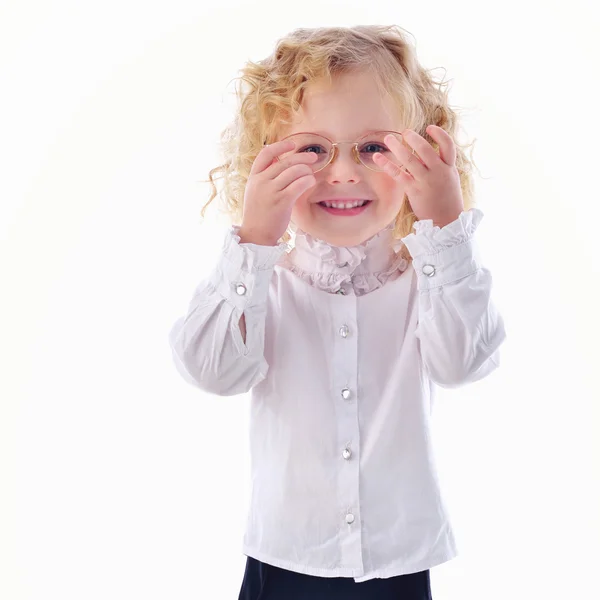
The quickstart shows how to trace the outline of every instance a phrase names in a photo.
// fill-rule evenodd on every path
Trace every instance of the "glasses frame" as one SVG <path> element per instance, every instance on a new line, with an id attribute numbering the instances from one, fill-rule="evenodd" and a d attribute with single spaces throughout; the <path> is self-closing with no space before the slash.
<path id="1" fill-rule="evenodd" d="M 283 138 L 279 141 L 283 141 L 294 136 L 302 134 L 315 135 L 323 138 L 330 142 L 332 149 L 331 148 L 329 159 L 325 165 L 313 171 L 315 173 L 324 169 L 332 163 L 336 159 L 339 154 L 338 146 L 341 144 L 353 144 L 352 156 L 356 163 L 361 165 L 370 170 L 377 172 L 383 172 L 385 169 L 375 169 L 368 166 L 361 161 L 358 149 L 359 143 L 365 138 L 374 134 L 380 133 L 389 134 L 397 134 L 403 141 L 404 139 L 401 132 L 389 130 L 373 130 L 360 137 L 357 141 L 334 141 L 324 135 L 313 132 L 304 131 L 291 134 Z M 415 150 L 412 148 L 412 154 L 415 155 Z M 279 157 L 276 158 L 279 162 Z"/>

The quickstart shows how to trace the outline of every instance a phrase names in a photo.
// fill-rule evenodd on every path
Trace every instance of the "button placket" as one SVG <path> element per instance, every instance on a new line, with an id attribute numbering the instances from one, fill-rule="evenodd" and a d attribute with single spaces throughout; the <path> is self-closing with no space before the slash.
<path id="1" fill-rule="evenodd" d="M 338 493 L 342 504 L 340 508 L 340 525 L 344 532 L 340 541 L 341 561 L 344 566 L 361 570 L 364 568 L 362 557 L 362 529 L 360 525 L 359 488 L 359 461 L 357 453 L 359 446 L 358 411 L 359 399 L 357 394 L 358 384 L 358 357 L 357 312 L 358 298 L 351 294 L 347 295 L 335 294 L 333 298 L 333 311 L 334 319 L 332 335 L 336 338 L 333 343 L 334 351 L 334 384 L 337 389 L 335 393 L 340 395 L 335 398 L 337 419 L 337 439 L 341 442 L 336 458 L 339 462 L 337 466 Z M 349 448 L 351 441 L 354 449 Z"/>

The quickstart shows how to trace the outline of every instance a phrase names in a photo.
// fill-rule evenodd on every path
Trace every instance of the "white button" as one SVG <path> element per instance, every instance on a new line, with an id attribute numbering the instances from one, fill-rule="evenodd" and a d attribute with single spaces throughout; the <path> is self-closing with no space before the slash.
<path id="1" fill-rule="evenodd" d="M 435 273 L 435 267 L 432 265 L 424 265 L 422 269 L 422 271 L 425 275 L 430 277 L 434 275 Z"/>
<path id="2" fill-rule="evenodd" d="M 348 388 L 343 388 L 341 392 L 341 394 L 344 399 L 348 399 L 350 396 L 350 389 Z"/>
<path id="3" fill-rule="evenodd" d="M 355 519 L 354 515 L 350 513 L 349 512 L 346 516 L 346 522 L 349 524 L 353 523 Z"/>
<path id="4" fill-rule="evenodd" d="M 339 332 L 341 336 L 341 337 L 345 338 L 347 337 L 349 333 L 349 329 L 347 325 L 344 325 L 340 327 Z"/>
<path id="5" fill-rule="evenodd" d="M 243 295 L 245 294 L 247 290 L 246 286 L 242 283 L 239 283 L 236 287 L 236 291 L 238 295 Z"/>
<path id="6" fill-rule="evenodd" d="M 345 448 L 343 451 L 342 455 L 344 459 L 348 460 L 351 456 L 351 452 L 349 448 Z"/>

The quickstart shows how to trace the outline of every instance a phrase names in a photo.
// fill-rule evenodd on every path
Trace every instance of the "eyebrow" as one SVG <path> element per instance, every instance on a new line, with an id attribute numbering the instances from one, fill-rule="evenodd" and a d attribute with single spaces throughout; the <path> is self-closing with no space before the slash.
<path id="1" fill-rule="evenodd" d="M 379 131 L 392 131 L 384 127 L 377 127 L 373 128 L 364 129 L 360 134 L 355 135 L 355 137 L 350 139 L 355 140 L 359 139 L 365 135 Z M 336 137 L 328 132 L 321 130 L 307 130 L 307 131 L 321 135 L 330 139 L 334 139 Z"/>

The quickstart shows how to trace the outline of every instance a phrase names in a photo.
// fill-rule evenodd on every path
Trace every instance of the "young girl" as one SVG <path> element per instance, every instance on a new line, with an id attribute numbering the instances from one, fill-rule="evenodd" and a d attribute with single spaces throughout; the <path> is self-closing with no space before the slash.
<path id="1" fill-rule="evenodd" d="M 240 109 L 233 124 L 223 134 L 226 162 L 209 174 L 215 198 L 214 173 L 223 172 L 224 196 L 236 224 L 227 231 L 221 255 L 210 276 L 199 284 L 184 316 L 176 321 L 169 335 L 176 368 L 188 383 L 223 397 L 251 391 L 250 436 L 252 492 L 242 552 L 248 557 L 239 600 L 350 599 L 431 599 L 429 569 L 458 555 L 434 462 L 430 428 L 435 386 L 454 387 L 482 379 L 499 366 L 499 347 L 505 338 L 503 321 L 491 299 L 492 278 L 479 256 L 474 235 L 483 213 L 472 205 L 471 164 L 453 138 L 459 123 L 443 92 L 416 60 L 415 53 L 398 27 L 361 26 L 296 30 L 279 42 L 271 57 L 243 69 Z"/>

